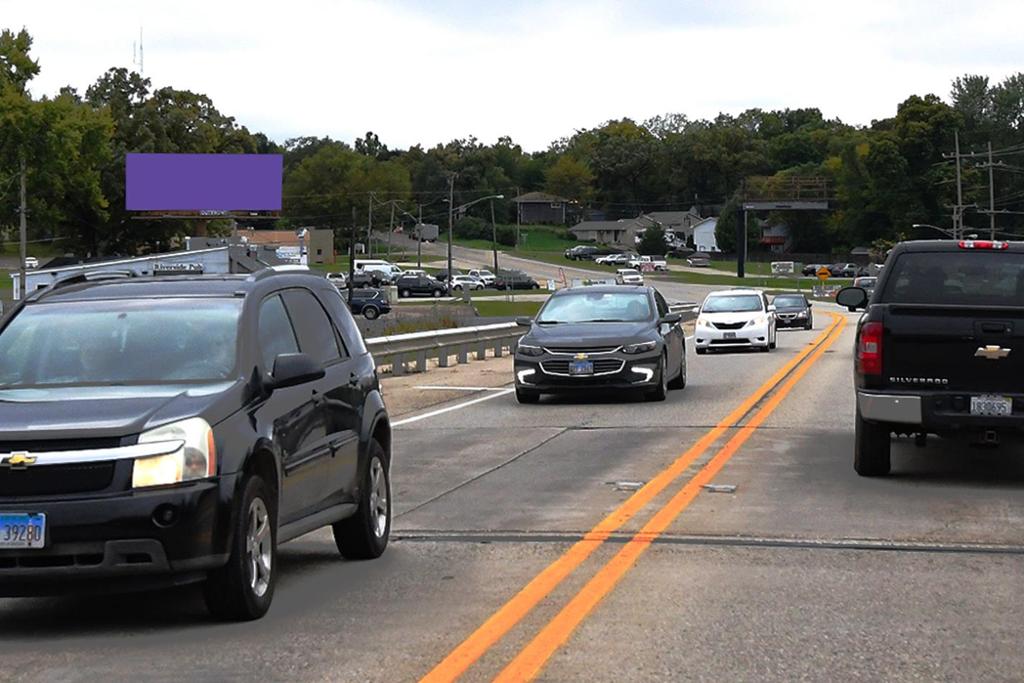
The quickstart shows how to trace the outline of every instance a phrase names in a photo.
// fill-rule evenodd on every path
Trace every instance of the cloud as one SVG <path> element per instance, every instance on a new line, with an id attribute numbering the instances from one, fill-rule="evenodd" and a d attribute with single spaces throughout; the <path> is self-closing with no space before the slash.
<path id="1" fill-rule="evenodd" d="M 222 111 L 278 140 L 297 135 L 325 135 L 350 140 L 372 129 L 390 146 L 427 145 L 473 134 L 486 142 L 507 134 L 528 149 L 543 149 L 554 139 L 623 115 L 638 119 L 670 111 L 698 118 L 746 109 L 817 106 L 828 116 L 859 124 L 894 114 L 897 104 L 914 92 L 947 95 L 952 79 L 966 72 L 984 73 L 998 80 L 1020 69 L 1024 48 L 1015 33 L 1024 18 L 1024 5 L 989 0 L 974 3 L 777 0 L 773 2 L 615 2 L 611 0 L 503 3 L 440 0 L 436 2 L 345 0 L 298 0 L 291 2 L 74 2 L 58 0 L 42 3 L 0 0 L 4 26 L 29 28 L 43 71 L 32 90 L 50 94 L 66 83 L 83 89 L 110 66 L 131 66 L 132 44 L 144 26 L 145 74 L 158 86 L 170 85 L 208 94 Z"/>

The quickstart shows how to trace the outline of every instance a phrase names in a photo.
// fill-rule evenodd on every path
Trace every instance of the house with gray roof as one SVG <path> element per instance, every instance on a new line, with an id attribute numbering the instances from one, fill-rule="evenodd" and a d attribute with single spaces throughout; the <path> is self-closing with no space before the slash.
<path id="1" fill-rule="evenodd" d="M 518 219 L 521 224 L 554 224 L 565 225 L 567 218 L 567 211 L 572 202 L 566 198 L 542 192 L 529 192 L 518 196 L 513 199 L 517 207 Z"/>

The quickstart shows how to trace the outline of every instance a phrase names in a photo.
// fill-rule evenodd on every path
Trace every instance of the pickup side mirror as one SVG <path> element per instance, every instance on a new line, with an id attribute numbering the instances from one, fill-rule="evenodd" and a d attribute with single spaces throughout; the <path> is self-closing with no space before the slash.
<path id="1" fill-rule="evenodd" d="M 681 322 L 682 318 L 682 314 L 678 312 L 670 312 L 661 318 L 660 323 L 663 324 L 673 325 Z"/>
<path id="2" fill-rule="evenodd" d="M 869 298 L 866 291 L 862 288 L 858 287 L 847 287 L 840 290 L 836 295 L 836 303 L 841 306 L 846 307 L 851 313 L 857 310 L 866 308 Z"/>
<path id="3" fill-rule="evenodd" d="M 325 376 L 325 369 L 321 364 L 305 353 L 284 353 L 276 356 L 270 378 L 266 384 L 269 389 L 274 390 L 298 385 L 317 380 Z"/>
<path id="4" fill-rule="evenodd" d="M 515 321 L 517 325 L 524 327 L 530 327 L 533 321 L 531 317 L 525 316 L 518 316 Z"/>

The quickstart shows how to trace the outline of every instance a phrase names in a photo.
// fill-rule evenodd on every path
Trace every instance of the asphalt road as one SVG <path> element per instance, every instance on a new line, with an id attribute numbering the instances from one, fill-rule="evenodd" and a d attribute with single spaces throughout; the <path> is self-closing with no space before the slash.
<path id="1" fill-rule="evenodd" d="M 1024 601 L 1024 466 L 1018 445 L 987 452 L 939 441 L 920 451 L 911 442 L 896 445 L 894 476 L 877 480 L 859 479 L 852 470 L 851 324 L 847 323 L 831 346 L 823 331 L 832 319 L 819 310 L 815 332 L 784 332 L 773 354 L 690 355 L 690 385 L 659 404 L 598 395 L 520 407 L 506 391 L 469 392 L 442 407 L 491 398 L 396 427 L 394 486 L 398 509 L 393 544 L 381 560 L 359 564 L 338 559 L 328 534 L 320 531 L 281 548 L 281 579 L 271 613 L 258 623 L 224 625 L 209 621 L 195 588 L 125 597 L 0 600 L 0 657 L 4 680 L 121 680 L 414 681 L 434 670 L 440 681 L 464 670 L 464 680 L 516 679 L 535 674 L 542 680 L 1015 680 L 1024 666 L 1019 640 Z M 732 493 L 704 490 L 702 483 L 736 486 Z"/>

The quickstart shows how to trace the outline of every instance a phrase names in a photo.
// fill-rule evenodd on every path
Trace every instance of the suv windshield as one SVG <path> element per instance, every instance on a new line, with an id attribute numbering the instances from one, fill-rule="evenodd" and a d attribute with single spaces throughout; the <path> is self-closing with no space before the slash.
<path id="1" fill-rule="evenodd" d="M 1024 301 L 1024 253 L 965 251 L 953 253 L 904 253 L 896 262 L 886 283 L 884 301 L 888 303 L 932 304 L 972 306 L 1020 306 Z"/>
<path id="2" fill-rule="evenodd" d="M 30 305 L 20 312 L 0 334 L 0 386 L 7 388 L 65 385 L 153 384 L 225 380 L 235 367 L 237 330 L 242 304 L 241 299 L 146 299 L 134 300 L 63 303 Z"/>
<path id="3" fill-rule="evenodd" d="M 756 295 L 723 295 L 719 296 L 710 297 L 705 301 L 702 312 L 709 313 L 732 312 L 754 312 L 763 310 L 762 301 L 760 297 Z"/>
<path id="4" fill-rule="evenodd" d="M 648 295 L 644 293 L 616 293 L 581 292 L 552 297 L 537 316 L 537 323 L 629 322 L 639 322 L 648 320 L 653 316 Z"/>

